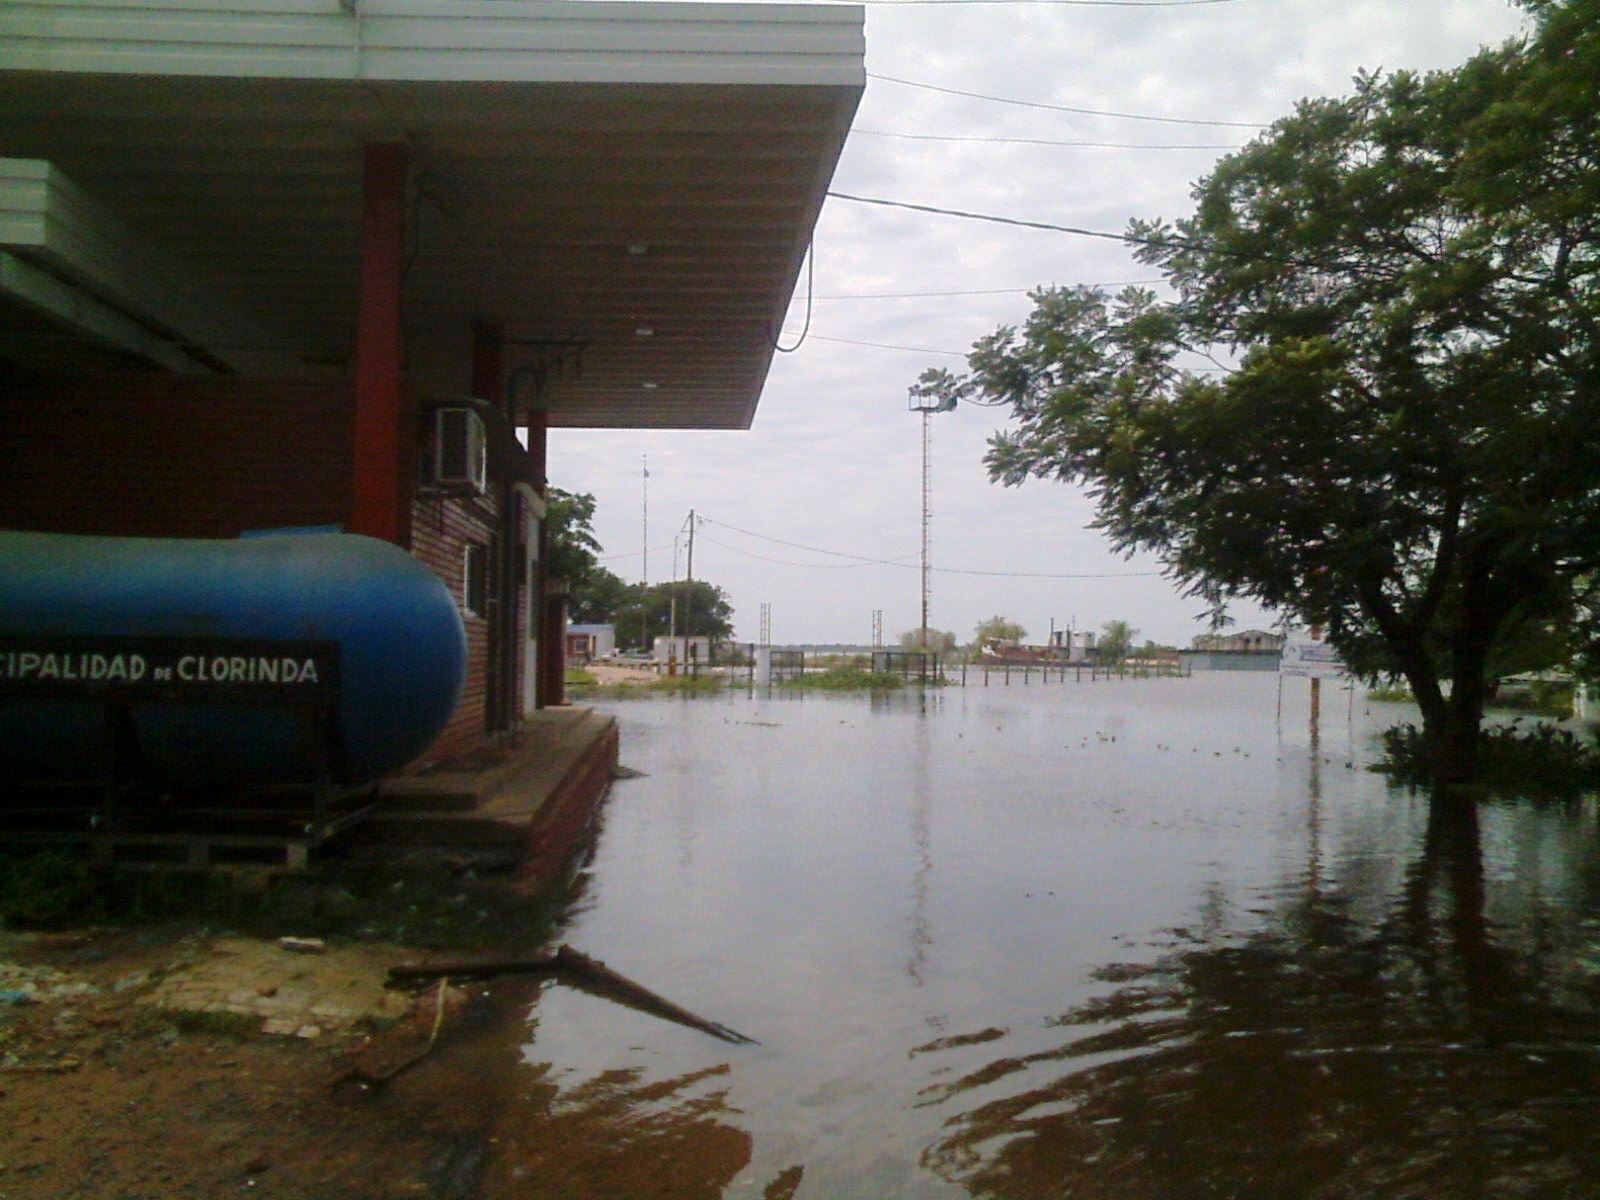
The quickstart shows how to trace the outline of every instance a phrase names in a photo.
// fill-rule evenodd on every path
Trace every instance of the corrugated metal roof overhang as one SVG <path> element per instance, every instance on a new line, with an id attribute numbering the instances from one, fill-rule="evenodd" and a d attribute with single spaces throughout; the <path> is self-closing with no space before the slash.
<path id="1" fill-rule="evenodd" d="M 864 82 L 861 9 L 847 6 L 517 2 L 508 0 L 361 3 L 348 13 L 334 0 L 228 5 L 49 2 L 0 9 L 0 155 L 45 159 L 274 344 L 257 348 L 312 370 L 342 369 L 353 343 L 362 144 L 403 140 L 414 156 L 405 295 L 409 367 L 420 389 L 462 390 L 475 317 L 501 322 L 511 343 L 509 366 L 540 366 L 541 400 L 555 426 L 737 428 L 749 425 L 771 357 L 771 345 Z"/>

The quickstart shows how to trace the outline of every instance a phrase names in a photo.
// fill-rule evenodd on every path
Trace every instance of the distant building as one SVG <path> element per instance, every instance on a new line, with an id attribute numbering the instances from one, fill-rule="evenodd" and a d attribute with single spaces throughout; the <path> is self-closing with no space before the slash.
<path id="1" fill-rule="evenodd" d="M 1191 649 L 1180 652 L 1180 662 L 1187 670 L 1246 670 L 1277 671 L 1285 639 L 1282 635 L 1262 630 L 1249 630 L 1236 633 L 1199 635 L 1192 639 Z"/>
<path id="2" fill-rule="evenodd" d="M 1096 649 L 1096 634 L 1091 631 L 1054 630 L 1051 635 L 1050 648 L 1058 653 L 1064 652 L 1071 661 L 1083 662 L 1094 656 Z"/>
<path id="3" fill-rule="evenodd" d="M 1224 634 L 1201 634 L 1192 639 L 1191 648 L 1197 651 L 1219 652 L 1280 653 L 1286 639 L 1282 635 L 1262 630 L 1248 630 L 1243 632 Z"/>
<path id="4" fill-rule="evenodd" d="M 566 653 L 569 661 L 588 661 L 614 656 L 616 649 L 615 626 L 611 624 L 573 624 L 568 627 L 566 635 Z"/>
<path id="5" fill-rule="evenodd" d="M 710 663 L 711 651 L 711 639 L 705 636 L 679 637 L 658 637 L 653 640 L 652 659 L 659 663 L 675 662 L 679 664 L 697 663 L 702 665 Z"/>

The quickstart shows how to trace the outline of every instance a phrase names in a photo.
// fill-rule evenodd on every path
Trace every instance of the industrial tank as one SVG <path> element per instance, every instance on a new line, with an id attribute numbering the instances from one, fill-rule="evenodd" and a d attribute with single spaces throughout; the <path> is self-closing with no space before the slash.
<path id="1" fill-rule="evenodd" d="M 15 783 L 105 779 L 144 780 L 161 786 L 369 782 L 412 761 L 436 739 L 455 709 L 465 678 L 466 642 L 458 607 L 440 578 L 397 546 L 371 538 L 339 533 L 289 534 L 228 540 L 97 537 L 0 531 L 0 780 Z"/>

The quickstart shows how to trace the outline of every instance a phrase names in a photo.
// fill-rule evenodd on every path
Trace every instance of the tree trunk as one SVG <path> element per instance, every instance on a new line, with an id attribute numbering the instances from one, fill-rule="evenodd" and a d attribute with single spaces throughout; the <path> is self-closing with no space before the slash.
<path id="1" fill-rule="evenodd" d="M 1491 634 L 1482 618 L 1459 634 L 1452 648 L 1451 691 L 1435 730 L 1427 731 L 1435 782 L 1444 785 L 1472 783 L 1479 778 L 1481 725 L 1486 692 L 1485 671 Z"/>

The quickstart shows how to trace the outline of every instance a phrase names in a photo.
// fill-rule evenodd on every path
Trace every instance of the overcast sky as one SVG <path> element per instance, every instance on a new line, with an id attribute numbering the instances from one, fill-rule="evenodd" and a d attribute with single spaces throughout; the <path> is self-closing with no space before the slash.
<path id="1" fill-rule="evenodd" d="M 921 418 L 907 410 L 907 389 L 927 366 L 960 370 L 973 340 L 1027 316 L 1029 287 L 1152 280 L 1119 243 L 828 200 L 815 233 L 815 289 L 809 333 L 796 353 L 776 355 L 751 431 L 708 432 L 551 431 L 550 482 L 595 496 L 606 565 L 628 581 L 641 579 L 645 547 L 651 583 L 685 571 L 682 534 L 691 507 L 704 519 L 696 534 L 694 573 L 730 594 L 738 639 L 756 640 L 762 602 L 770 604 L 773 643 L 870 641 L 874 609 L 889 643 L 920 621 Z M 1169 118 L 1161 121 L 1079 115 L 971 98 L 871 78 L 832 183 L 835 191 L 1121 233 L 1130 217 L 1187 216 L 1192 188 L 1223 150 L 1128 149 L 928 138 L 1088 141 L 1153 146 L 1242 145 L 1251 129 L 1173 121 L 1272 122 L 1303 96 L 1345 94 L 1358 68 L 1445 68 L 1520 31 L 1524 14 L 1503 0 L 1223 0 L 1184 7 L 1095 6 L 1057 3 L 867 5 L 868 74 L 1019 100 Z M 1088 525 L 1093 505 L 1076 489 L 1039 480 L 1011 490 L 989 483 L 982 462 L 987 438 L 1004 423 L 1005 410 L 968 407 L 932 418 L 933 504 L 931 625 L 970 640 L 975 623 L 994 614 L 1019 622 L 1041 644 L 1054 627 L 1096 628 L 1120 618 L 1156 641 L 1185 645 L 1201 628 L 1197 601 L 1183 598 L 1151 557 L 1121 558 Z M 803 271 L 782 342 L 796 343 L 804 325 L 807 287 Z M 1272 617 L 1239 604 L 1236 627 L 1266 626 Z M 648 542 L 640 467 L 648 455 Z M 842 554 L 899 562 L 900 566 L 856 563 Z"/>

